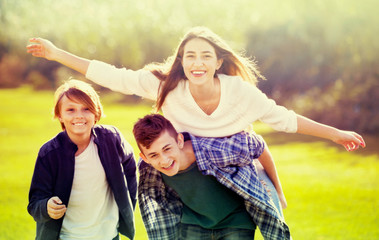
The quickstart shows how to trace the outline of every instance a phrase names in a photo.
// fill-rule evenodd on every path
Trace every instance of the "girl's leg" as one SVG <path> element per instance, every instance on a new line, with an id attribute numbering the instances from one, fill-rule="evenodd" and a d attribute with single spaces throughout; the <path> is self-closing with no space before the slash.
<path id="1" fill-rule="evenodd" d="M 264 184 L 266 188 L 269 192 L 269 194 L 271 197 L 278 211 L 282 218 L 283 218 L 283 212 L 278 194 L 276 189 L 272 182 L 268 176 L 265 170 L 262 165 L 259 161 L 255 161 L 255 165 L 257 169 L 258 175 L 259 180 Z"/>

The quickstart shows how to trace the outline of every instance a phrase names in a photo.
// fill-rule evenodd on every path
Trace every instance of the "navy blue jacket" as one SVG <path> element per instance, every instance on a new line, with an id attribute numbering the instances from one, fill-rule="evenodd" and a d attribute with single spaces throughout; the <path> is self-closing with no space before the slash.
<path id="1" fill-rule="evenodd" d="M 56 220 L 50 218 L 47 212 L 47 203 L 50 198 L 57 195 L 65 205 L 68 206 L 74 176 L 75 154 L 77 150 L 77 146 L 72 142 L 65 131 L 63 131 L 42 146 L 40 150 L 37 158 L 29 194 L 29 198 L 28 211 L 37 223 L 36 238 L 45 240 L 54 239 L 58 239 L 64 217 Z M 117 129 L 113 126 L 95 125 L 92 130 L 92 134 L 94 137 L 94 142 L 97 146 L 100 159 L 106 175 L 107 180 L 119 209 L 119 227 L 118 231 L 132 240 L 135 232 L 133 211 L 136 203 L 136 193 L 137 189 L 136 174 L 136 165 L 132 147 L 125 140 Z"/>

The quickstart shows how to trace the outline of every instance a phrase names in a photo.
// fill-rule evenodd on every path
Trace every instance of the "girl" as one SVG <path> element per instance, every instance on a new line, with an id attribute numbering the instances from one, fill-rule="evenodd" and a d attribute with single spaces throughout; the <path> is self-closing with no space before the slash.
<path id="1" fill-rule="evenodd" d="M 37 223 L 37 232 L 36 239 L 110 239 L 119 239 L 119 232 L 132 240 L 134 236 L 134 221 L 133 212 L 136 202 L 136 166 L 132 148 L 114 126 L 95 125 L 102 115 L 102 106 L 95 90 L 87 83 L 76 80 L 70 80 L 58 88 L 55 94 L 54 116 L 59 119 L 63 131 L 42 146 L 38 155 L 30 188 L 28 210 Z"/>

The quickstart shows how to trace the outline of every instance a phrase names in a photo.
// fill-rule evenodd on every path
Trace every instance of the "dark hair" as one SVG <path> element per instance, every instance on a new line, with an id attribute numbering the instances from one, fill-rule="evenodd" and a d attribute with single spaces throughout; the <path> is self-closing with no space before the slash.
<path id="1" fill-rule="evenodd" d="M 142 152 L 141 146 L 145 147 L 145 148 L 149 149 L 153 142 L 160 137 L 163 132 L 168 131 L 169 134 L 176 139 L 178 134 L 171 122 L 161 115 L 159 114 L 151 114 L 139 119 L 135 124 L 133 129 L 133 133 L 138 146 Z"/>
<path id="2" fill-rule="evenodd" d="M 153 73 L 157 78 L 161 80 L 156 106 L 157 112 L 161 108 L 167 96 L 178 84 L 180 80 L 185 80 L 186 78 L 182 65 L 182 59 L 186 43 L 191 40 L 197 38 L 203 39 L 213 46 L 218 59 L 223 59 L 223 63 L 219 70 L 217 70 L 215 74 L 224 74 L 232 76 L 240 76 L 244 81 L 248 81 L 255 85 L 259 79 L 266 79 L 258 70 L 255 62 L 249 58 L 237 53 L 220 37 L 209 29 L 205 27 L 194 27 L 187 32 L 179 44 L 174 54 L 167 59 L 164 64 L 154 63 L 146 66 L 145 68 Z"/>

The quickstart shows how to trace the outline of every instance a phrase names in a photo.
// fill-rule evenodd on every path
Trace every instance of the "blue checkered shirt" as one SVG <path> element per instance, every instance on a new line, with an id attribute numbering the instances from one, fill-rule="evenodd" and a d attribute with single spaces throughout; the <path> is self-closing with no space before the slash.
<path id="1" fill-rule="evenodd" d="M 253 160 L 258 158 L 263 152 L 265 145 L 263 140 L 258 136 L 251 133 L 243 132 L 228 137 L 220 138 L 210 138 L 198 137 L 188 134 L 192 143 L 198 167 L 203 174 L 214 176 L 223 185 L 232 190 L 245 199 L 245 206 L 253 221 L 257 225 L 265 239 L 275 240 L 290 239 L 290 233 L 288 227 L 277 211 L 270 197 L 258 178 L 256 169 L 254 165 Z M 160 172 L 144 162 L 140 160 L 139 165 L 140 178 L 139 176 L 138 196 L 140 209 L 143 220 L 149 239 L 154 239 L 158 240 L 167 239 L 177 239 L 177 227 L 180 222 L 182 208 L 183 204 L 178 195 L 173 189 L 165 185 L 162 179 Z"/>

